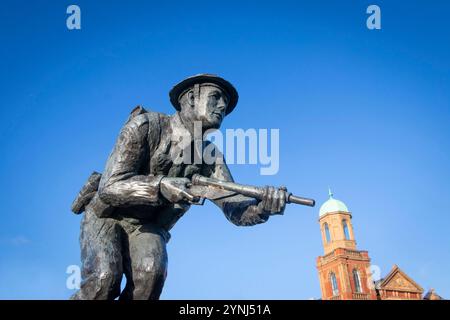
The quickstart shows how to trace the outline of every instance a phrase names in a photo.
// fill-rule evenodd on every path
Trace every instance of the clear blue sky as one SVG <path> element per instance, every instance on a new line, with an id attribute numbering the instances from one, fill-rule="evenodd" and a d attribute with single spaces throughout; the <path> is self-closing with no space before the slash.
<path id="1" fill-rule="evenodd" d="M 240 101 L 235 111 L 225 120 L 224 128 L 280 128 L 280 172 L 274 176 L 260 176 L 257 165 L 231 165 L 235 179 L 244 183 L 285 185 L 297 193 L 315 198 L 320 206 L 327 198 L 327 187 L 331 186 L 337 198 L 345 202 L 352 212 L 358 249 L 366 249 L 384 276 L 395 263 L 426 289 L 433 287 L 444 297 L 450 298 L 450 252 L 449 248 L 450 202 L 450 30 L 448 22 L 450 4 L 446 1 L 249 1 L 154 1 L 14 1 L 2 1 L 0 16 L 0 120 L 0 188 L 1 210 L 0 247 L 0 298 L 66 299 L 73 293 L 65 287 L 67 265 L 80 264 L 78 239 L 80 217 L 70 213 L 71 202 L 92 170 L 101 171 L 118 133 L 130 110 L 138 103 L 160 112 L 172 113 L 167 93 L 173 84 L 187 76 L 201 72 L 216 73 L 230 80 L 239 89 Z M 207 205 L 190 210 L 172 230 L 172 239 L 168 245 L 169 271 L 162 299 L 203 298 L 307 299 L 321 296 L 314 259 L 323 253 L 318 222 L 318 209 L 289 205 L 284 215 L 271 218 L 268 223 L 251 228 L 238 228 L 228 222 L 215 206 Z M 82 30 L 70 32 L 66 27 L 66 7 L 74 2 L 82 9 Z M 366 27 L 366 7 L 374 2 L 382 9 L 382 31 L 369 31 Z"/>

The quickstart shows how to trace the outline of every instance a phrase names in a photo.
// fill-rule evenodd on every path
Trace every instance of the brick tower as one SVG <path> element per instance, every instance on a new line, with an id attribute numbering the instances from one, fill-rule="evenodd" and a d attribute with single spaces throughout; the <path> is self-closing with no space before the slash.
<path id="1" fill-rule="evenodd" d="M 368 300 L 377 299 L 376 294 L 370 274 L 370 259 L 367 251 L 357 250 L 352 223 L 352 216 L 347 207 L 343 202 L 333 198 L 333 194 L 329 190 L 329 199 L 321 206 L 319 214 L 319 221 L 324 249 L 324 255 L 317 258 L 317 266 L 322 295 L 322 300 Z"/>

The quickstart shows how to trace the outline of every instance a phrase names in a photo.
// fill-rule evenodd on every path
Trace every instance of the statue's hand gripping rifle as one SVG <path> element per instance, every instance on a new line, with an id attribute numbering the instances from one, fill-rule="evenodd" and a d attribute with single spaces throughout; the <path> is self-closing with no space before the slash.
<path id="1" fill-rule="evenodd" d="M 263 200 L 267 189 L 263 187 L 257 187 L 249 185 L 244 185 L 226 181 L 210 178 L 195 174 L 192 178 L 187 191 L 194 197 L 194 201 L 188 201 L 192 204 L 203 205 L 205 199 L 216 200 L 239 194 L 245 196 L 254 198 L 258 200 Z M 315 203 L 315 200 L 296 196 L 284 189 L 286 193 L 286 203 L 292 203 L 314 207 Z"/>

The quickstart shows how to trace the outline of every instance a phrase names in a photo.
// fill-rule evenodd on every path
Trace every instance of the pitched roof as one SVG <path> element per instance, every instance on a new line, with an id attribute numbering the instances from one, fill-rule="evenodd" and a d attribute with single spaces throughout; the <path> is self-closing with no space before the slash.
<path id="1" fill-rule="evenodd" d="M 412 292 L 423 293 L 423 288 L 419 285 L 407 275 L 396 265 L 394 265 L 390 272 L 386 277 L 375 282 L 376 289 L 383 289 L 401 291 Z"/>
<path id="2" fill-rule="evenodd" d="M 444 300 L 444 298 L 443 298 L 437 294 L 433 288 L 427 292 L 423 298 L 425 300 Z"/>

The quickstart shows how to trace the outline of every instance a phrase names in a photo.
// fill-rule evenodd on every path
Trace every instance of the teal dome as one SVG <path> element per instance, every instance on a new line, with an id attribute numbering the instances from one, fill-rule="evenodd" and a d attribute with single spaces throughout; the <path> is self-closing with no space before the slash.
<path id="1" fill-rule="evenodd" d="M 326 202 L 321 205 L 319 212 L 319 217 L 331 212 L 349 212 L 349 211 L 346 205 L 341 201 L 333 198 L 333 195 L 330 189 L 329 194 L 329 198 Z"/>

